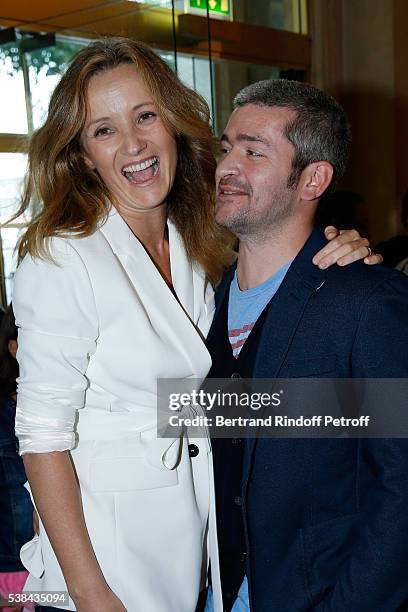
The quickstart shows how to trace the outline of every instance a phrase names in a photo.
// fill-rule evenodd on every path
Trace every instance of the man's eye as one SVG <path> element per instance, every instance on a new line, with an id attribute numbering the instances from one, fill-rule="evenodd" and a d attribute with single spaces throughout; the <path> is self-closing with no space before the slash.
<path id="1" fill-rule="evenodd" d="M 151 111 L 147 111 L 142 113 L 141 113 L 138 118 L 138 121 L 139 123 L 148 121 L 153 119 L 156 117 L 156 113 L 155 113 Z"/>
<path id="2" fill-rule="evenodd" d="M 247 155 L 250 157 L 262 157 L 262 155 L 258 152 L 251 150 L 247 150 Z"/>
<path id="3" fill-rule="evenodd" d="M 111 133 L 112 130 L 110 128 L 106 127 L 101 127 L 96 130 L 94 135 L 95 137 L 107 135 L 107 134 Z"/>
<path id="4" fill-rule="evenodd" d="M 226 155 L 228 153 L 228 149 L 225 147 L 221 147 L 220 150 L 221 155 Z"/>

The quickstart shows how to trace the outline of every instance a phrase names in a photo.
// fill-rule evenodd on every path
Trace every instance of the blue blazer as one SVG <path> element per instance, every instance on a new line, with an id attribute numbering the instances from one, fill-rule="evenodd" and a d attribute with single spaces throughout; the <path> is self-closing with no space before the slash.
<path id="1" fill-rule="evenodd" d="M 252 612 L 392 612 L 408 610 L 408 439 L 270 439 L 260 438 L 246 441 L 242 482 L 243 515 Z M 254 378 L 328 377 L 339 378 L 408 377 L 408 279 L 398 272 L 378 266 L 370 268 L 359 262 L 343 268 L 334 266 L 323 272 L 311 263 L 312 257 L 326 242 L 320 230 L 315 229 L 291 266 L 278 292 L 270 303 L 257 350 L 254 369 Z M 233 273 L 231 269 L 218 289 L 217 300 L 218 306 L 226 295 Z"/>

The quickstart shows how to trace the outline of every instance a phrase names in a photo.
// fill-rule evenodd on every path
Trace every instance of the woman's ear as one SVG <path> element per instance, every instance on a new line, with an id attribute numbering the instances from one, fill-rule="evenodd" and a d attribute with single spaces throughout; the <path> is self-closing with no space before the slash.
<path id="1" fill-rule="evenodd" d="M 85 163 L 88 168 L 92 170 L 95 170 L 95 165 L 85 151 L 83 149 L 82 154 L 82 156 Z"/>
<path id="2" fill-rule="evenodd" d="M 87 151 L 85 144 L 85 139 L 82 134 L 79 139 L 79 144 L 80 154 L 87 167 L 92 170 L 96 169 L 95 168 L 95 165 L 92 160 Z"/>
<path id="3" fill-rule="evenodd" d="M 8 350 L 11 356 L 15 359 L 16 359 L 17 349 L 18 345 L 16 340 L 9 340 L 8 343 Z"/>

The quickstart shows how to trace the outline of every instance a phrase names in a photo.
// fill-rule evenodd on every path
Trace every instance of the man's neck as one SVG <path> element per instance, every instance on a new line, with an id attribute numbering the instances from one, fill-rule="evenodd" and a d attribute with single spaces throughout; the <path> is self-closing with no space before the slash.
<path id="1" fill-rule="evenodd" d="M 264 282 L 271 277 L 284 265 L 295 258 L 307 240 L 313 228 L 313 223 L 297 223 L 292 220 L 283 227 L 275 228 L 271 231 L 269 239 L 258 242 L 244 239 L 240 239 L 237 267 L 237 273 L 238 283 L 241 290 L 251 289 Z"/>

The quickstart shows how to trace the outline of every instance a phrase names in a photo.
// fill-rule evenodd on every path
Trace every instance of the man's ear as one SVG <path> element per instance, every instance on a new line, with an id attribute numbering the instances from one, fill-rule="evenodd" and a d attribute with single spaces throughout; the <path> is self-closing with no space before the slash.
<path id="1" fill-rule="evenodd" d="M 15 359 L 16 359 L 17 349 L 17 341 L 15 340 L 9 340 L 8 343 L 8 350 L 11 356 Z"/>
<path id="2" fill-rule="evenodd" d="M 308 201 L 312 201 L 321 197 L 332 181 L 334 171 L 332 165 L 326 161 L 318 161 L 308 165 L 303 171 L 299 181 L 300 195 L 301 199 Z"/>

